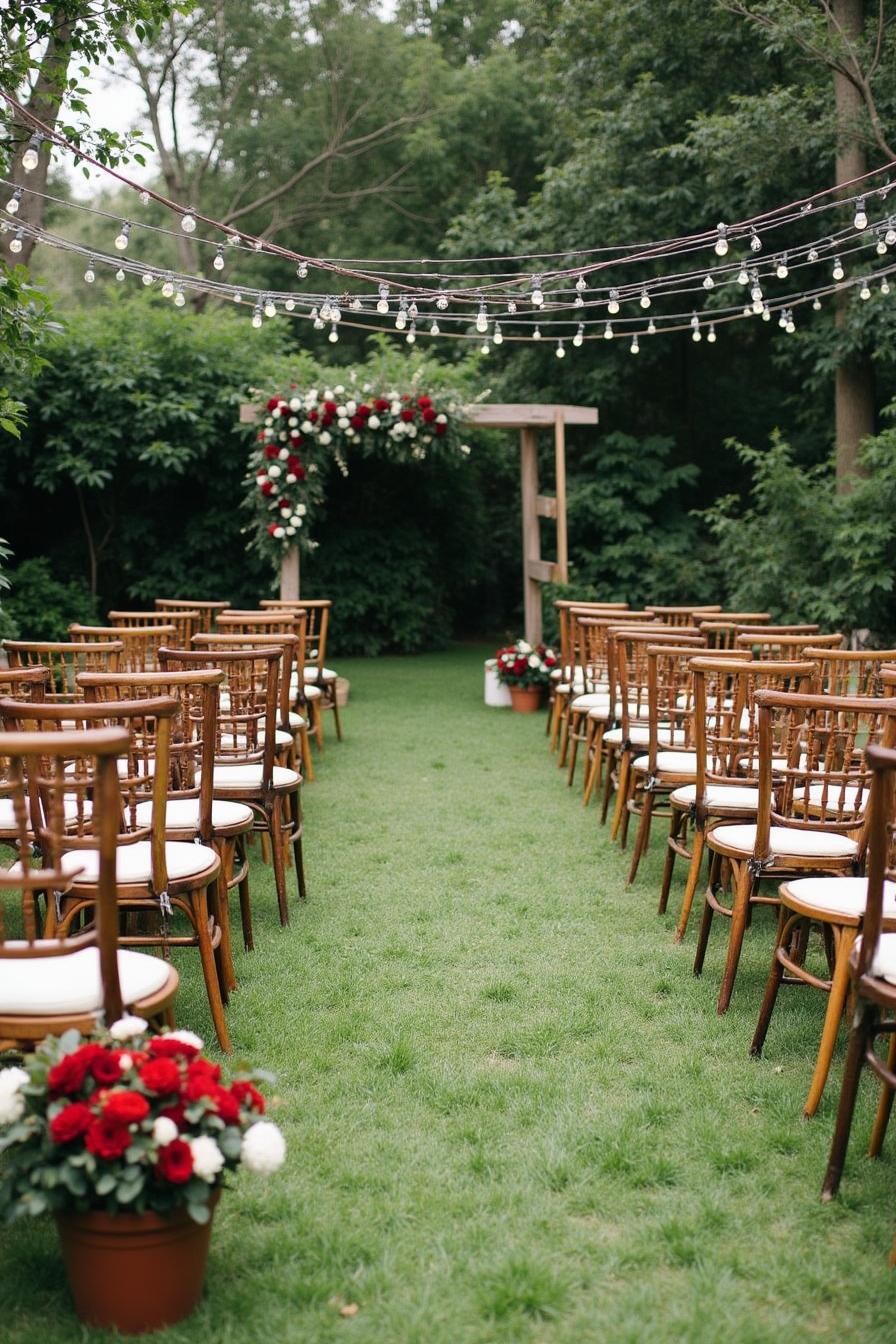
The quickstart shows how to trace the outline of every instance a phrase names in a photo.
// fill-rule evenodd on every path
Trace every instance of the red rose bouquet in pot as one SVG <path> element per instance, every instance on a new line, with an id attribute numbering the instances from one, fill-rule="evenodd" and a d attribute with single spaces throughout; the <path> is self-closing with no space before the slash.
<path id="1" fill-rule="evenodd" d="M 535 688 L 544 689 L 549 685 L 551 671 L 557 666 L 557 658 L 553 650 L 541 644 L 534 647 L 525 640 L 519 640 L 514 644 L 496 651 L 496 671 L 499 681 L 511 687 Z"/>

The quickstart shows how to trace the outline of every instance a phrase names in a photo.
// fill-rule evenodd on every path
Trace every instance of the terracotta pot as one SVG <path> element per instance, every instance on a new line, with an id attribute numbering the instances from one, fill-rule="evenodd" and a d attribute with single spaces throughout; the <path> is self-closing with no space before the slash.
<path id="1" fill-rule="evenodd" d="M 523 713 L 532 713 L 540 709 L 543 697 L 542 687 L 523 687 L 510 685 L 510 689 L 512 709 L 516 712 Z"/>
<path id="2" fill-rule="evenodd" d="M 184 1209 L 165 1216 L 150 1212 L 139 1214 L 111 1214 L 99 1212 L 56 1214 L 64 1262 L 78 1318 L 90 1325 L 116 1329 L 125 1334 L 145 1333 L 172 1324 L 189 1315 L 201 1298 L 209 1249 L 212 1221 L 197 1225 Z M 212 1214 L 221 1192 L 215 1190 L 211 1202 Z"/>

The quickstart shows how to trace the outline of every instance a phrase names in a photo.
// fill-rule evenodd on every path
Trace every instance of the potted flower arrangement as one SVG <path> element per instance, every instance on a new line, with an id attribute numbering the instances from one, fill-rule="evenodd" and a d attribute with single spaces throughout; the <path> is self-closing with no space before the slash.
<path id="1" fill-rule="evenodd" d="M 201 1055 L 203 1040 L 186 1030 L 152 1034 L 143 1018 L 125 1016 L 106 1032 L 87 1038 L 75 1030 L 44 1040 L 22 1066 L 0 1069 L 0 1213 L 7 1221 L 51 1211 L 55 1217 L 76 1312 L 86 1323 L 136 1334 L 160 1328 L 188 1316 L 201 1296 L 214 1212 L 226 1173 L 241 1164 L 260 1174 L 278 1170 L 286 1155 L 281 1130 L 264 1117 L 265 1100 L 255 1085 L 259 1075 L 245 1075 L 226 1085 L 219 1065 Z"/>
<path id="2" fill-rule="evenodd" d="M 549 684 L 551 671 L 558 664 L 554 651 L 542 644 L 534 647 L 525 640 L 519 640 L 511 645 L 496 652 L 496 673 L 499 681 L 509 687 L 513 711 L 527 713 L 534 712 L 541 706 L 544 693 Z"/>

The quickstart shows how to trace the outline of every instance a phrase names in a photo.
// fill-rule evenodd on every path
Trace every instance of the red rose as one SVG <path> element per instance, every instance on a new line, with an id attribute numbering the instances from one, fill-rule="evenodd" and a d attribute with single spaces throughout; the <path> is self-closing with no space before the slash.
<path id="1" fill-rule="evenodd" d="M 301 461 L 296 455 L 290 455 L 287 460 L 287 467 L 290 472 L 295 472 L 296 469 L 301 466 Z"/>
<path id="2" fill-rule="evenodd" d="M 274 491 L 274 486 L 272 482 L 266 481 L 259 487 L 262 494 L 269 497 Z"/>
<path id="3" fill-rule="evenodd" d="M 432 405 L 432 401 L 430 397 L 424 395 L 418 398 L 417 404 L 421 409 L 430 408 Z"/>
<path id="4" fill-rule="evenodd" d="M 401 399 L 404 403 L 410 400 L 410 394 L 402 394 Z"/>
<path id="5" fill-rule="evenodd" d="M 92 1121 L 86 1132 L 85 1144 L 89 1151 L 102 1158 L 113 1159 L 122 1155 L 131 1144 L 131 1136 L 127 1126 L 104 1114 Z"/>
<path id="6" fill-rule="evenodd" d="M 415 412 L 411 409 L 403 409 L 400 413 L 400 419 L 405 422 L 413 421 Z"/>
<path id="7" fill-rule="evenodd" d="M 436 411 L 430 406 L 423 409 L 422 416 L 423 421 L 427 423 L 432 423 L 436 418 Z"/>
<path id="8" fill-rule="evenodd" d="M 179 1129 L 183 1129 L 186 1123 L 185 1108 L 179 1101 L 178 1103 L 165 1107 L 159 1112 L 160 1116 L 170 1119 Z"/>
<path id="9" fill-rule="evenodd" d="M 365 417 L 357 413 L 350 418 L 350 424 L 354 429 L 359 430 L 363 429 L 365 427 L 366 421 Z"/>
<path id="10" fill-rule="evenodd" d="M 337 403 L 334 401 L 325 401 L 323 404 L 324 410 L 332 415 L 336 413 L 337 409 Z"/>
<path id="11" fill-rule="evenodd" d="M 183 1139 L 175 1138 L 160 1149 L 156 1165 L 157 1176 L 173 1184 L 183 1184 L 189 1180 L 193 1171 L 193 1159 L 189 1145 Z"/>
<path id="12" fill-rule="evenodd" d="M 187 1080 L 184 1090 L 184 1095 L 188 1101 L 196 1101 L 206 1096 L 213 1096 L 219 1084 L 220 1074 L 220 1067 L 205 1060 L 197 1060 L 190 1064 L 187 1071 Z"/>
<path id="13" fill-rule="evenodd" d="M 70 1142 L 84 1134 L 88 1129 L 94 1118 L 90 1107 L 81 1102 L 75 1102 L 68 1105 L 51 1120 L 49 1127 L 50 1136 L 53 1142 L 59 1144 Z"/>
<path id="14" fill-rule="evenodd" d="M 374 408 L 379 412 L 387 411 L 390 407 L 390 403 L 387 399 L 379 398 L 374 401 Z"/>
<path id="15" fill-rule="evenodd" d="M 256 437 L 258 443 L 263 443 L 265 439 L 265 435 L 263 430 L 259 430 Z"/>
<path id="16" fill-rule="evenodd" d="M 308 414 L 308 418 L 310 422 L 315 423 L 319 420 L 319 413 L 315 410 L 311 410 Z"/>
<path id="17" fill-rule="evenodd" d="M 70 1094 L 77 1091 L 84 1083 L 95 1055 L 105 1053 L 102 1046 L 95 1044 L 88 1044 L 65 1056 L 48 1071 L 48 1086 L 51 1094 Z"/>
<path id="18" fill-rule="evenodd" d="M 306 475 L 306 471 L 302 465 L 298 465 L 294 470 L 294 474 L 295 474 L 298 480 L 304 479 Z"/>
<path id="19" fill-rule="evenodd" d="M 328 412 L 325 413 L 321 419 L 321 425 L 326 428 L 333 423 L 334 416 Z"/>
<path id="20" fill-rule="evenodd" d="M 144 1087 L 153 1094 L 160 1095 L 179 1092 L 181 1084 L 181 1074 L 179 1066 L 173 1059 L 163 1057 L 148 1061 L 140 1071 L 140 1079 Z"/>
<path id="21" fill-rule="evenodd" d="M 221 1066 L 211 1061 L 204 1057 L 200 1057 L 193 1060 L 188 1066 L 188 1077 L 197 1077 L 204 1075 L 210 1078 L 213 1083 L 219 1083 L 221 1076 Z"/>
<path id="22" fill-rule="evenodd" d="M 120 1080 L 122 1071 L 119 1059 L 120 1051 L 110 1051 L 102 1050 L 91 1060 L 90 1071 L 97 1082 L 107 1086 Z"/>
<path id="23" fill-rule="evenodd" d="M 278 406 L 280 398 L 276 397 L 272 397 L 267 403 L 266 409 L 270 412 L 274 410 Z"/>
<path id="24" fill-rule="evenodd" d="M 210 1096 L 219 1117 L 227 1124 L 238 1124 L 240 1117 L 240 1106 L 238 1101 L 226 1088 L 216 1085 Z"/>
<path id="25" fill-rule="evenodd" d="M 232 1085 L 230 1090 L 234 1097 L 242 1104 L 259 1113 L 265 1113 L 265 1099 L 252 1083 L 245 1081 L 236 1081 Z"/>
<path id="26" fill-rule="evenodd" d="M 200 1053 L 198 1047 L 174 1035 L 164 1035 L 162 1036 L 154 1037 L 149 1041 L 148 1048 L 150 1054 L 155 1057 L 181 1057 L 191 1060 Z"/>
<path id="27" fill-rule="evenodd" d="M 149 1104 L 144 1096 L 134 1091 L 128 1090 L 122 1090 L 109 1093 L 103 1105 L 103 1116 L 108 1119 L 124 1125 L 141 1122 L 149 1113 Z"/>
<path id="28" fill-rule="evenodd" d="M 528 667 L 527 658 L 518 658 L 513 665 L 513 672 L 517 675 L 523 675 Z"/>
<path id="29" fill-rule="evenodd" d="M 289 500 L 285 498 L 281 498 L 278 502 L 278 507 L 281 511 L 290 512 L 292 507 L 292 506 Z"/>
<path id="30" fill-rule="evenodd" d="M 279 457 L 279 451 L 275 444 L 269 444 L 265 450 L 265 458 L 268 460 L 273 460 Z"/>
<path id="31" fill-rule="evenodd" d="M 371 407 L 365 404 L 362 404 L 357 407 L 357 414 L 365 419 L 371 415 Z"/>
<path id="32" fill-rule="evenodd" d="M 279 525 L 275 523 L 268 524 L 267 530 L 269 535 L 274 536 L 276 530 Z"/>
<path id="33" fill-rule="evenodd" d="M 447 424 L 443 423 L 438 423 L 434 425 L 434 431 L 436 435 L 444 435 L 447 430 Z"/>

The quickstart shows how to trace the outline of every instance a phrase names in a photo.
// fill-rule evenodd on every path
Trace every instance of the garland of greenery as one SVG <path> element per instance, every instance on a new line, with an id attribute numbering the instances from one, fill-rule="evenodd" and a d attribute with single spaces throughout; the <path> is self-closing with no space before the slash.
<path id="1" fill-rule="evenodd" d="M 453 401 L 414 390 L 407 392 L 379 389 L 367 382 L 356 388 L 353 374 L 349 374 L 349 384 L 302 391 L 294 383 L 288 391 L 266 399 L 263 426 L 256 431 L 256 442 L 249 459 L 244 503 L 251 513 L 248 546 L 279 567 L 283 554 L 295 544 L 308 551 L 317 547 L 311 531 L 315 512 L 324 503 L 327 475 L 332 466 L 347 476 L 352 454 L 411 464 L 435 457 L 467 457 L 471 449 L 462 440 L 462 407 Z"/>

